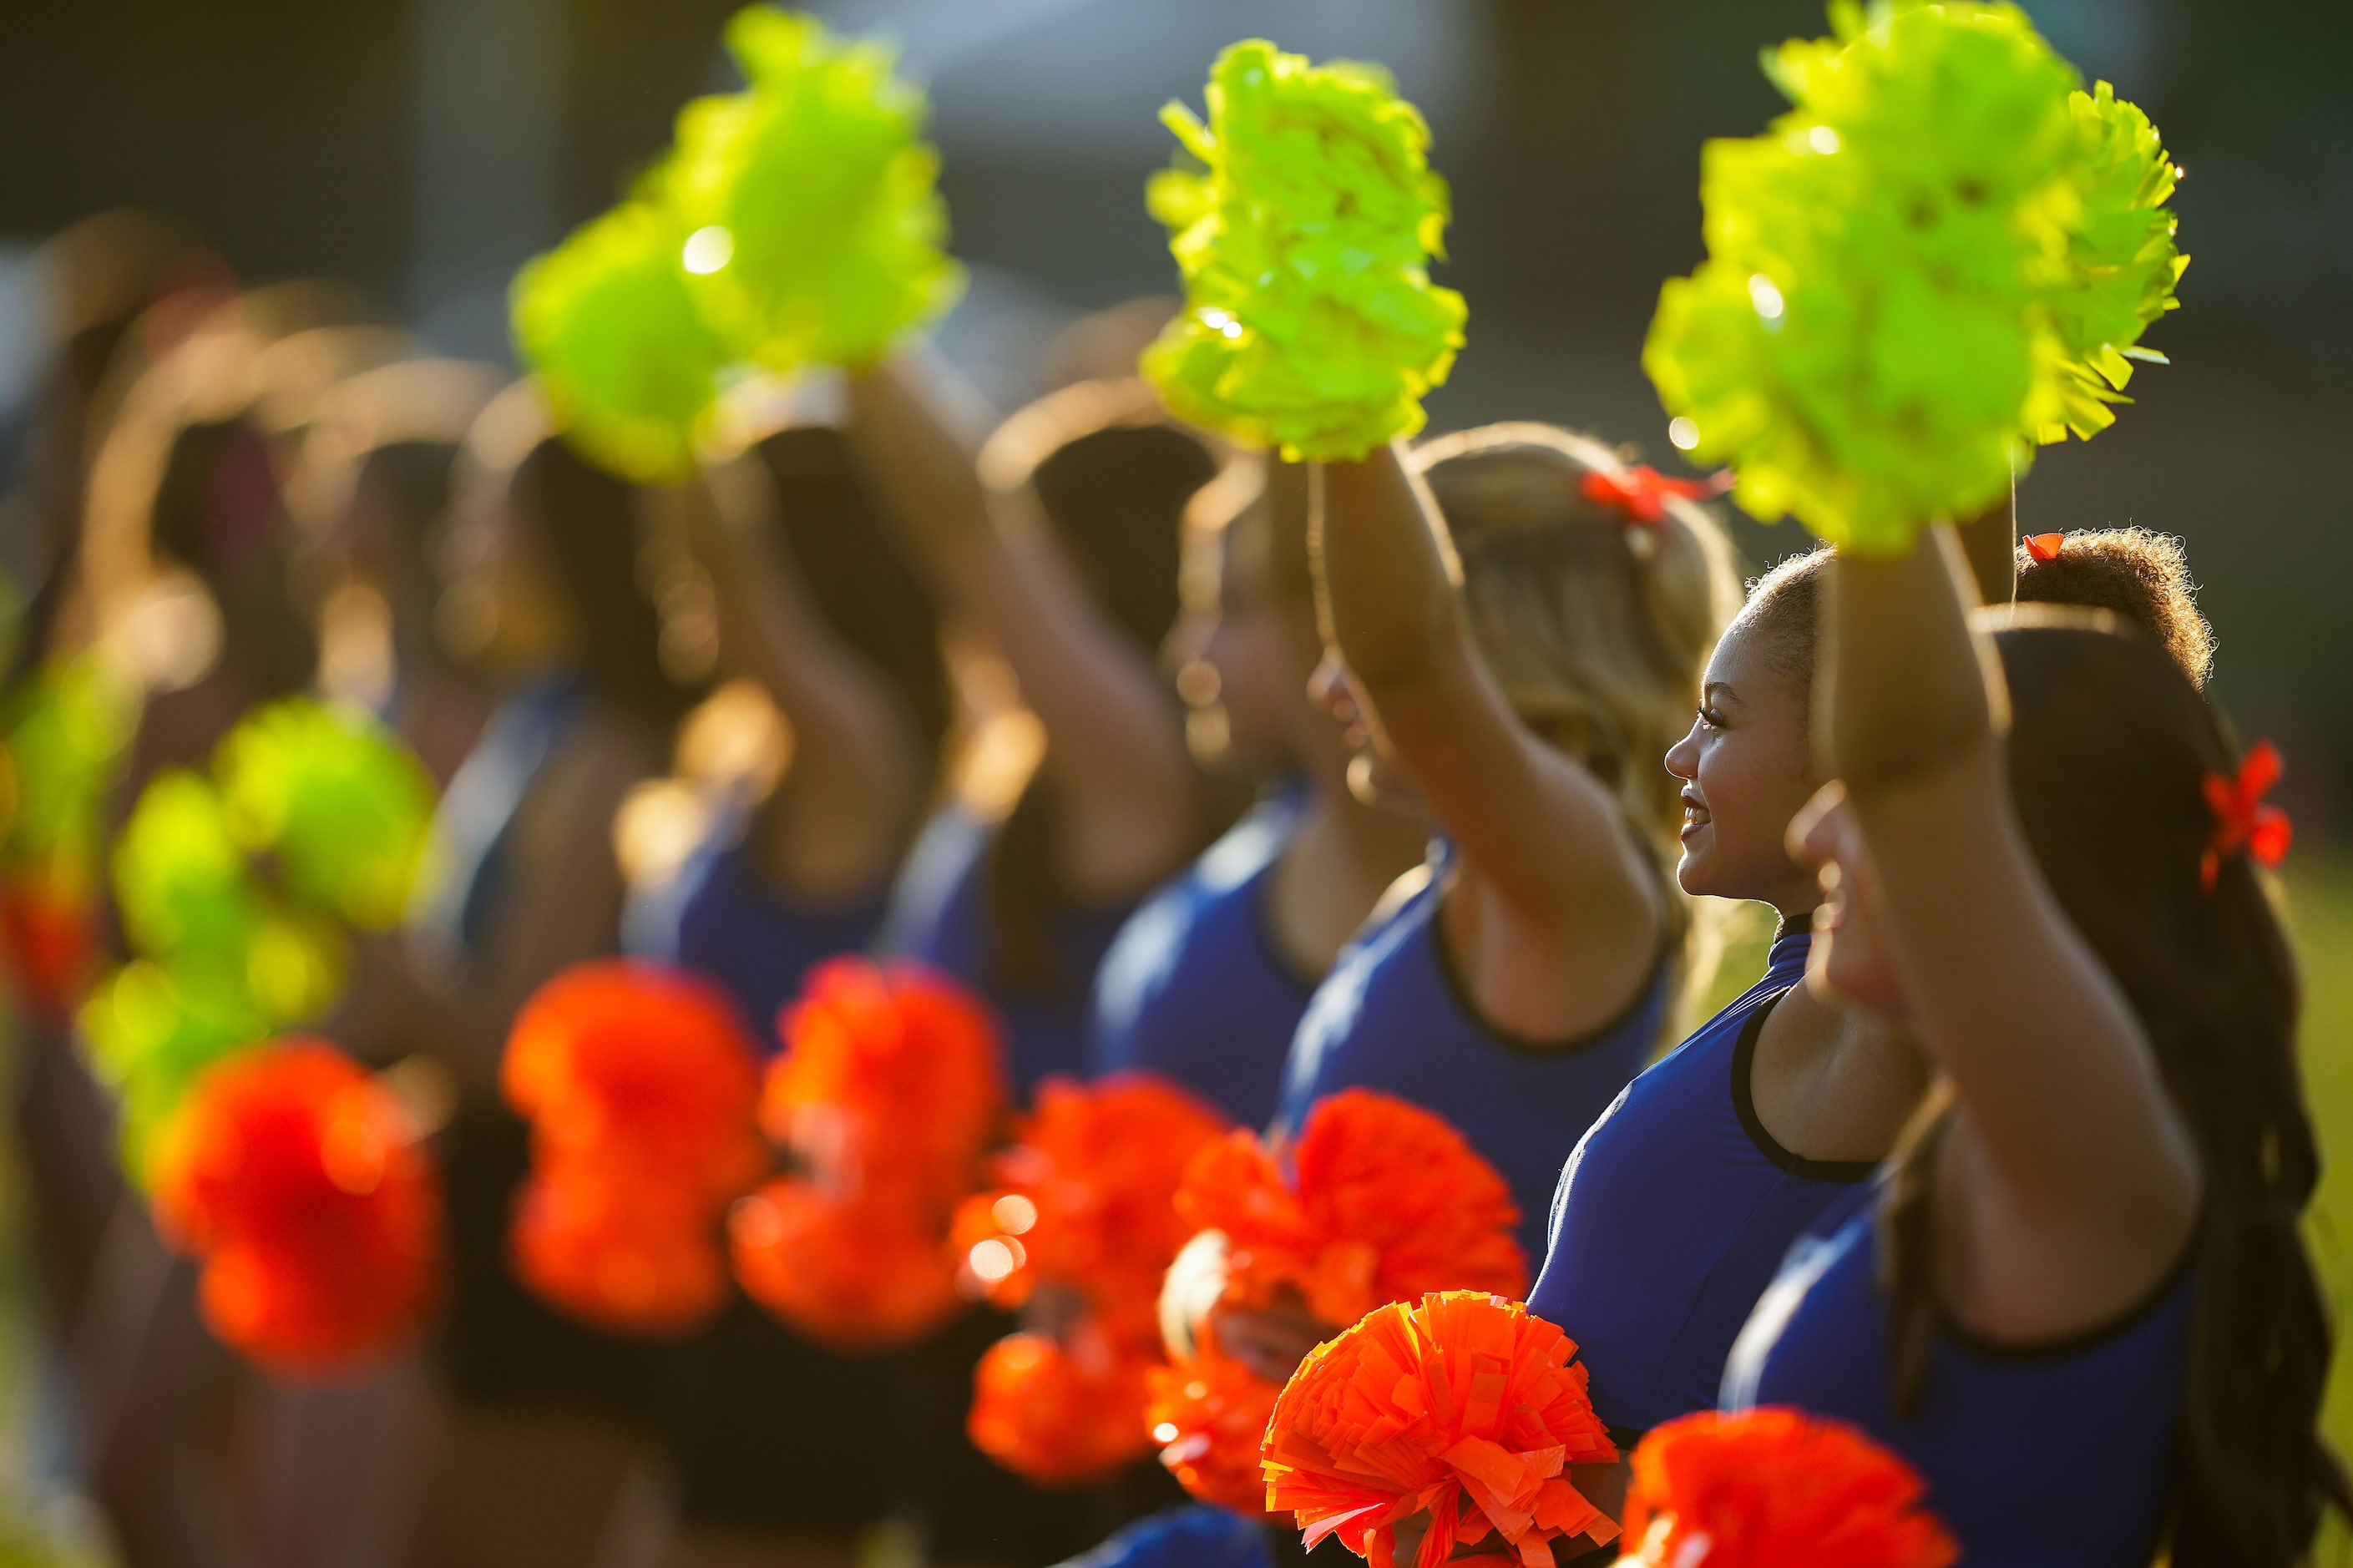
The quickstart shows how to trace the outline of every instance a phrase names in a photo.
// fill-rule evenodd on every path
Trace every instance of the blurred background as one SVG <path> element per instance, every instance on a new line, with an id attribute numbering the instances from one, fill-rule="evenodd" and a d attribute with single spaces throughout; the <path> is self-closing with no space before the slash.
<path id="1" fill-rule="evenodd" d="M 1198 101 L 1208 62 L 1224 42 L 1259 33 L 1294 51 L 1381 59 L 1427 112 L 1457 206 L 1442 279 L 1470 298 L 1470 347 L 1430 409 L 1434 429 L 1510 416 L 1558 420 L 1672 459 L 1638 352 L 1661 279 L 1698 259 L 1698 149 L 1707 136 L 1753 132 L 1779 103 L 1756 67 L 1761 44 L 1823 29 L 1812 0 L 829 0 L 808 6 L 842 27 L 891 34 L 933 91 L 956 248 L 974 278 L 943 346 L 1001 409 L 1033 393 L 1051 331 L 1087 310 L 1173 285 L 1163 232 L 1143 210 L 1141 183 L 1171 150 L 1154 113 L 1172 96 Z M 378 313 L 451 354 L 505 361 L 505 285 L 518 264 L 604 207 L 661 146 L 685 99 L 733 86 L 717 36 L 735 0 L 118 0 L 105 6 L 16 3 L 0 32 L 0 480 L 13 476 L 60 284 L 34 258 L 43 237 L 100 208 L 139 205 L 185 218 L 245 285 L 303 277 L 347 279 Z M 2353 395 L 2353 7 L 2339 0 L 2036 0 L 2032 15 L 2063 53 L 2149 110 L 2189 176 L 2179 195 L 2185 308 L 2148 338 L 2174 362 L 2134 381 L 2137 406 L 2097 443 L 2047 450 L 2021 494 L 2026 531 L 2135 523 L 2181 536 L 2221 641 L 2212 690 L 2244 732 L 2279 740 L 2300 841 L 2289 881 L 2308 962 L 2312 1087 L 2341 1168 L 2353 1155 L 2353 867 L 2336 847 L 2353 804 L 2353 643 L 2342 599 L 2353 575 L 2353 491 L 2345 463 Z M 1757 566 L 1800 546 L 1798 534 L 1740 523 L 1740 542 Z M 29 579 L 33 540 L 0 535 L 0 565 Z M 2319 1239 L 2340 1281 L 2348 1248 L 2325 1212 Z M 2327 1209 L 2353 1225 L 2346 1182 L 2333 1175 Z"/>

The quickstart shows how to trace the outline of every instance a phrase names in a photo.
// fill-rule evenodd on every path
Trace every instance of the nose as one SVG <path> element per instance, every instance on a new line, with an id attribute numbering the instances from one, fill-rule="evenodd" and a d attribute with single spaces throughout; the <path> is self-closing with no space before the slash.
<path id="1" fill-rule="evenodd" d="M 1802 866 L 1818 870 L 1836 866 L 1840 827 L 1845 807 L 1842 786 L 1834 781 L 1823 786 L 1789 822 L 1785 837 L 1786 847 L 1792 859 Z"/>
<path id="2" fill-rule="evenodd" d="M 1344 671 L 1337 657 L 1327 648 L 1318 662 L 1308 682 L 1308 695 L 1318 707 L 1335 713 L 1349 704 Z"/>
<path id="3" fill-rule="evenodd" d="M 1695 782 L 1699 751 L 1697 721 L 1664 755 L 1664 767 L 1672 775 L 1685 782 Z"/>

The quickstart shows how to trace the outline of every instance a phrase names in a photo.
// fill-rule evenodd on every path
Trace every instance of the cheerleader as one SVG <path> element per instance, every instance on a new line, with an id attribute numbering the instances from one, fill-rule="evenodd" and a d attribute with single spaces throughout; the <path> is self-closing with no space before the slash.
<path id="1" fill-rule="evenodd" d="M 1693 728 L 1665 756 L 1686 811 L 1677 879 L 1687 893 L 1767 902 L 1781 921 L 1760 980 L 1641 1076 L 1579 1143 L 1560 1177 L 1546 1261 L 1530 1299 L 1531 1309 L 1570 1331 L 1590 1370 L 1596 1409 L 1626 1438 L 1710 1404 L 1733 1340 L 1790 1242 L 1831 1205 L 1852 1196 L 1889 1152 L 1926 1084 L 1919 1058 L 1887 1040 L 1875 1020 L 1833 1006 L 1801 985 L 1820 890 L 1788 854 L 1784 828 L 1820 784 L 1807 714 L 1816 653 L 1815 620 L 1831 554 L 1821 551 L 1787 560 L 1759 579 L 1712 656 Z M 2188 596 L 2186 569 L 2164 576 L 2152 547 L 2083 551 L 2062 580 L 2033 556 L 2054 535 L 2017 546 L 2015 580 L 2021 594 L 2120 608 L 2202 675 L 2211 638 Z M 2005 504 L 1957 531 L 1981 590 L 1998 595 L 2012 581 L 2010 505 Z M 1640 1248 L 1641 1269 L 1608 1265 Z"/>
<path id="2" fill-rule="evenodd" d="M 662 772 L 670 732 L 692 699 L 661 664 L 661 617 L 641 585 L 639 495 L 549 434 L 528 383 L 494 399 L 471 431 L 448 545 L 439 624 L 501 694 L 480 740 L 445 792 L 435 825 L 447 874 L 438 895 L 418 912 L 407 952 L 362 942 L 364 999 L 348 1032 L 364 1050 L 427 1044 L 443 1057 L 459 1084 L 458 1107 L 442 1145 L 455 1279 L 441 1358 L 449 1406 L 432 1439 L 411 1551 L 417 1562 L 451 1561 L 495 1551 L 512 1562 L 556 1565 L 591 1561 L 617 1521 L 653 1502 L 655 1463 L 648 1430 L 659 1368 L 653 1350 L 585 1328 L 543 1306 L 511 1277 L 505 1261 L 512 1193 L 528 1166 L 526 1129 L 499 1100 L 496 1069 L 515 1007 L 566 964 L 617 951 L 625 889 L 610 831 L 618 805 L 638 784 Z"/>
<path id="3" fill-rule="evenodd" d="M 1971 1561 L 2128 1564 L 2286 1564 L 2304 1560 L 2325 1509 L 2353 1503 L 2343 1472 L 2315 1433 L 2330 1351 L 2326 1310 L 2296 1226 L 2318 1172 L 2294 1055 L 2296 975 L 2256 865 L 2285 848 L 2286 821 L 2259 801 L 2278 765 L 2266 746 L 2238 758 L 2179 667 L 2146 640 L 2062 622 L 2000 633 L 2000 678 L 1964 618 L 1968 597 L 1940 530 L 1896 559 L 1835 563 L 1821 750 L 1836 775 L 1790 828 L 1827 891 L 1810 984 L 1833 994 L 1934 1072 L 1935 1089 L 1879 1188 L 1864 1190 L 1819 1242 L 1799 1248 L 1743 1331 L 1724 1379 L 1728 1405 L 1789 1404 L 1856 1424 L 1910 1459 Z"/>
<path id="4" fill-rule="evenodd" d="M 1155 661 L 1178 612 L 1179 529 L 1187 503 L 1218 467 L 1204 441 L 1169 423 L 1141 382 L 1077 383 L 1010 416 L 975 458 L 954 433 L 926 368 L 904 360 L 849 376 L 850 434 L 889 510 L 951 610 L 1001 654 L 1044 731 L 1044 755 L 1001 823 L 958 801 L 937 814 L 916 845 L 894 890 L 879 946 L 944 971 L 982 994 L 998 1016 L 1013 1093 L 1024 1100 L 1045 1075 L 1083 1071 L 1089 990 L 1104 952 L 1139 899 L 1200 848 L 1208 809 L 1203 782 L 1187 750 L 1177 699 Z M 995 1563 L 1050 1563 L 1098 1541 L 1134 1510 L 1119 1496 L 1043 1492 L 1011 1477 L 973 1448 L 964 1429 L 976 1358 L 1010 1326 L 1000 1315 L 979 1312 L 907 1356 L 905 1439 L 899 1450 L 934 1553 Z"/>
<path id="5" fill-rule="evenodd" d="M 1179 525 L 1186 504 L 1218 468 L 1203 441 L 1168 423 L 1142 383 L 1077 383 L 1009 418 L 976 461 L 953 432 L 921 366 L 902 361 L 849 377 L 852 435 L 890 507 L 953 610 L 1002 655 L 1045 733 L 1044 756 L 1001 824 L 957 805 L 929 826 L 901 880 L 882 939 L 885 949 L 924 961 L 975 987 L 998 1013 L 1018 1098 L 1049 1073 L 1082 1071 L 1088 992 L 1103 955 L 1137 900 L 1199 848 L 1206 809 L 1202 783 L 1187 749 L 1176 697 L 1154 660 L 1176 616 Z"/>
<path id="6" fill-rule="evenodd" d="M 1180 688 L 1190 700 L 1216 703 L 1229 753 L 1282 780 L 1240 822 L 1133 916 L 1106 956 L 1095 986 L 1092 1070 L 1151 1069 L 1188 1087 L 1245 1125 L 1262 1125 L 1272 1116 L 1285 1052 L 1315 985 L 1386 888 L 1421 857 L 1425 835 L 1413 818 L 1357 799 L 1347 785 L 1349 754 L 1342 732 L 1312 700 L 1309 687 L 1322 655 L 1307 553 L 1308 473 L 1302 465 L 1271 464 L 1264 486 L 1217 534 L 1219 578 L 1212 606 L 1179 627 Z M 1205 503 L 1230 486 L 1223 481 L 1202 493 Z M 1255 491 L 1253 469 L 1231 468 Z"/>
<path id="7" fill-rule="evenodd" d="M 1290 1052 L 1278 1123 L 1295 1129 L 1316 1099 L 1352 1084 L 1389 1091 L 1446 1115 L 1510 1181 L 1530 1256 L 1541 1250 L 1545 1207 L 1563 1156 L 1642 1066 L 1667 1018 L 1689 916 L 1664 869 L 1677 802 L 1648 763 L 1671 738 L 1735 591 L 1724 539 L 1706 513 L 1590 440 L 1546 426 L 1505 424 L 1324 468 L 1315 561 L 1321 608 L 1331 641 L 1320 685 L 1356 747 L 1349 777 L 1357 793 L 1419 816 L 1434 834 L 1428 860 L 1392 889 L 1384 911 L 1342 956 L 1311 1004 Z"/>
<path id="8" fill-rule="evenodd" d="M 873 487 L 835 425 L 795 422 L 766 435 L 702 489 L 685 493 L 689 537 L 718 598 L 721 671 L 755 680 L 792 726 L 793 757 L 764 801 L 723 800 L 708 837 L 664 885 L 633 891 L 632 947 L 719 980 L 738 1005 L 754 1040 L 775 1049 L 780 1012 L 820 960 L 869 948 L 881 924 L 889 888 L 933 796 L 950 704 L 933 598 L 881 520 Z M 894 1501 L 892 1475 L 873 1457 L 889 1447 L 890 1381 L 880 1364 L 826 1352 L 733 1292 L 721 1318 L 676 1351 L 663 1420 L 674 1470 L 677 1529 L 667 1563 L 850 1563 L 858 1534 L 881 1520 Z M 818 1406 L 833 1413 L 822 1425 L 805 1419 Z"/>

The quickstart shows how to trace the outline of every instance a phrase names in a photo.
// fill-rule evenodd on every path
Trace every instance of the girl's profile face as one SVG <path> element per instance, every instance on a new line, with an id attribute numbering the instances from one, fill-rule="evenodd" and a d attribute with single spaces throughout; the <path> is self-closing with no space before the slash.
<path id="1" fill-rule="evenodd" d="M 1189 605 L 1170 636 L 1165 657 L 1176 671 L 1176 686 L 1193 716 L 1218 715 L 1223 726 L 1223 750 L 1250 770 L 1269 773 L 1290 763 L 1291 710 L 1300 700 L 1295 667 L 1289 667 L 1282 629 L 1267 599 L 1263 514 L 1252 508 L 1226 529 L 1219 544 L 1219 568 L 1216 603 L 1197 608 Z"/>
<path id="2" fill-rule="evenodd" d="M 1424 814 L 1419 799 L 1385 748 L 1371 716 L 1372 710 L 1336 650 L 1327 647 L 1310 681 L 1310 696 L 1343 730 L 1348 751 L 1347 781 L 1350 791 L 1360 802 L 1419 818 Z"/>
<path id="3" fill-rule="evenodd" d="M 1683 783 L 1679 884 L 1690 895 L 1762 900 L 1788 914 L 1810 909 L 1818 901 L 1813 880 L 1788 855 L 1784 832 L 1818 785 L 1807 742 L 1806 693 L 1789 675 L 1772 667 L 1764 637 L 1751 620 L 1739 619 L 1720 638 L 1704 678 L 1702 700 L 1691 731 L 1666 753 L 1665 767 Z"/>
<path id="4" fill-rule="evenodd" d="M 1818 999 L 1833 1007 L 1859 1010 L 1886 1018 L 1900 1018 L 1907 1012 L 1894 954 L 1888 947 L 1875 869 L 1841 784 L 1834 782 L 1824 785 L 1788 825 L 1790 854 L 1815 870 L 1822 899 L 1814 912 L 1814 940 L 1808 960 L 1807 983 Z"/>

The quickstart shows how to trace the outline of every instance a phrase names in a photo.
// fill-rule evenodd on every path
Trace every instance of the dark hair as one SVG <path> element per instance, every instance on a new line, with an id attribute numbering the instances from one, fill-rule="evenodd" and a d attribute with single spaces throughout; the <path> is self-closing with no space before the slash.
<path id="1" fill-rule="evenodd" d="M 439 639 L 429 634 L 437 588 L 434 563 L 436 534 L 452 499 L 453 480 L 459 447 L 455 441 L 407 440 L 373 447 L 357 460 L 353 493 L 375 504 L 386 520 L 383 541 L 387 551 L 388 591 L 401 661 L 440 665 L 444 660 Z"/>
<path id="2" fill-rule="evenodd" d="M 2215 643 L 2212 629 L 2196 607 L 2196 590 L 2180 541 L 2140 527 L 2068 532 L 2057 555 L 2045 560 L 2021 542 L 2017 548 L 2017 601 L 2082 605 L 2108 610 L 2154 637 L 2196 686 L 2202 688 L 2211 672 Z"/>
<path id="3" fill-rule="evenodd" d="M 1995 634 L 2011 699 L 2005 767 L 2014 806 L 2046 885 L 2135 1008 L 2173 1100 L 2200 1151 L 2206 1203 L 2194 1245 L 2198 1294 L 2192 1350 L 2174 1458 L 2171 1563 L 2178 1568 L 2281 1568 L 2303 1559 L 2326 1507 L 2353 1508 L 2345 1475 L 2316 1431 L 2330 1359 L 2330 1323 L 2298 1226 L 2319 1171 L 2295 1051 L 2299 984 L 2290 950 L 2262 879 L 2242 854 L 2224 863 L 2212 890 L 2202 889 L 2199 865 L 2212 825 L 2200 781 L 2235 765 L 2216 718 L 2177 666 L 2147 640 L 2077 625 L 2012 626 Z M 1923 1398 L 1936 1323 L 1930 1158 L 1951 1106 L 1942 1095 L 1925 1110 L 1900 1148 L 1883 1221 L 1897 1404 L 1910 1410 Z"/>
<path id="4" fill-rule="evenodd" d="M 1793 682 L 1801 695 L 1810 690 L 1814 673 L 1822 584 L 1835 552 L 1828 546 L 1821 546 L 1784 560 L 1747 583 L 1747 596 L 1732 625 L 1747 627 L 1762 639 L 1762 655 L 1767 667 Z"/>
<path id="5" fill-rule="evenodd" d="M 810 602 L 834 636 L 881 676 L 921 748 L 926 766 L 934 768 L 952 717 L 952 698 L 939 641 L 939 610 L 936 598 L 902 548 L 849 442 L 832 426 L 811 425 L 787 427 L 765 437 L 756 447 L 777 488 L 779 532 Z"/>
<path id="6" fill-rule="evenodd" d="M 274 459 L 262 435 L 241 417 L 186 424 L 174 433 L 148 514 L 148 540 L 154 555 L 195 573 L 213 597 L 222 616 L 222 659 L 256 695 L 299 689 L 310 681 L 316 665 L 316 649 L 310 628 L 295 612 L 289 579 L 290 531 Z"/>
<path id="7" fill-rule="evenodd" d="M 558 436 L 542 438 L 518 464 L 509 484 L 513 518 L 579 633 L 571 654 L 593 698 L 650 724 L 665 736 L 697 695 L 670 676 L 661 659 L 662 621 L 641 572 L 642 543 L 634 487 L 584 459 Z"/>
<path id="8" fill-rule="evenodd" d="M 1108 423 L 1071 436 L 1040 460 L 1029 478 L 1057 542 L 1110 623 L 1149 657 L 1155 657 L 1179 610 L 1180 529 L 1188 501 L 1217 473 L 1217 463 L 1200 439 L 1171 425 Z M 993 968 L 999 983 L 1034 994 L 1060 995 L 1084 979 L 1065 973 L 1051 942 L 1050 920 L 1070 900 L 1063 880 L 1060 811 L 1043 769 L 1029 784 L 993 840 L 985 871 L 995 945 Z"/>

